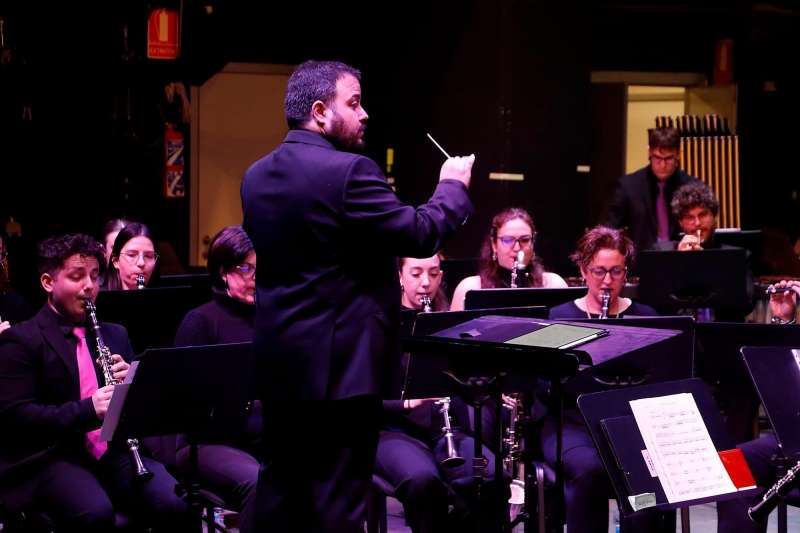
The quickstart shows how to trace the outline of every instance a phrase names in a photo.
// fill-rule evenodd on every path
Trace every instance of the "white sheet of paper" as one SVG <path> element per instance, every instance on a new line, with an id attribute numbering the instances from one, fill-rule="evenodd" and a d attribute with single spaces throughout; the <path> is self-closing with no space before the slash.
<path id="1" fill-rule="evenodd" d="M 669 503 L 679 502 L 733 492 L 737 490 L 733 484 L 716 450 L 691 392 L 630 401 L 630 406 Z"/>

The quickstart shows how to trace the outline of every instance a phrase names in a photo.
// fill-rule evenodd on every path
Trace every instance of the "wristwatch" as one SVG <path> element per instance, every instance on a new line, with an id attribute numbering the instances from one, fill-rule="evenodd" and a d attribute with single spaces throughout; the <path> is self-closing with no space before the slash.
<path id="1" fill-rule="evenodd" d="M 796 324 L 796 318 L 789 320 L 788 321 L 776 316 L 772 316 L 770 320 L 771 324 Z"/>

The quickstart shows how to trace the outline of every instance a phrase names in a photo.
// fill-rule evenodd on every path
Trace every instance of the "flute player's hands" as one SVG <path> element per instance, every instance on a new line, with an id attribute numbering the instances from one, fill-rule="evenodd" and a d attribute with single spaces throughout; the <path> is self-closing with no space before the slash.
<path id="1" fill-rule="evenodd" d="M 775 284 L 769 286 L 770 289 L 774 288 L 779 289 L 788 288 L 792 290 L 784 292 L 776 292 L 770 295 L 770 299 L 769 303 L 772 316 L 788 322 L 796 317 L 798 299 L 800 299 L 800 281 L 787 280 L 783 280 Z"/>
<path id="2" fill-rule="evenodd" d="M 448 158 L 443 164 L 440 171 L 440 181 L 447 179 L 452 179 L 462 182 L 468 188 L 470 184 L 472 167 L 475 160 L 475 154 L 463 157 L 460 156 Z"/>

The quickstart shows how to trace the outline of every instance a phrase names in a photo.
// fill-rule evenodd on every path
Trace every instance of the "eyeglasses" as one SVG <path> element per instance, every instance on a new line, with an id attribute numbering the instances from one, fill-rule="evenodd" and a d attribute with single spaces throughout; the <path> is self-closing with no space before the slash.
<path id="1" fill-rule="evenodd" d="M 681 222 L 687 223 L 692 222 L 696 220 L 699 222 L 711 216 L 712 212 L 708 209 L 702 209 L 699 213 L 695 214 L 691 214 L 687 213 L 683 214 L 680 218 Z"/>
<path id="2" fill-rule="evenodd" d="M 242 263 L 234 267 L 243 277 L 252 278 L 255 276 L 256 270 L 256 266 L 252 264 L 248 263 Z"/>
<path id="3" fill-rule="evenodd" d="M 617 280 L 621 278 L 627 271 L 627 267 L 616 266 L 610 269 L 606 269 L 602 267 L 597 267 L 588 269 L 588 271 L 596 280 L 601 281 L 609 274 L 613 280 Z"/>
<path id="4" fill-rule="evenodd" d="M 677 157 L 674 155 L 663 157 L 653 154 L 651 154 L 650 157 L 652 163 L 660 163 L 665 165 L 669 165 L 673 164 L 677 161 Z"/>
<path id="5" fill-rule="evenodd" d="M 141 256 L 145 263 L 154 263 L 159 257 L 158 253 L 152 252 L 144 252 L 128 251 L 120 254 L 120 257 L 124 258 L 129 264 L 136 264 Z"/>
<path id="6" fill-rule="evenodd" d="M 498 236 L 497 239 L 505 246 L 511 248 L 518 242 L 522 248 L 530 245 L 533 241 L 533 235 L 524 235 L 519 237 L 509 236 Z"/>

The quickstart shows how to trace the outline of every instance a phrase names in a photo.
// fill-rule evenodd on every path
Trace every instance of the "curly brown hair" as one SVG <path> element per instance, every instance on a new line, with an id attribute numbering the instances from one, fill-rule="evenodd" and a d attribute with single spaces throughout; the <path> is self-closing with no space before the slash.
<path id="1" fill-rule="evenodd" d="M 603 249 L 610 249 L 615 250 L 624 256 L 626 266 L 630 266 L 633 261 L 635 253 L 635 248 L 632 240 L 625 235 L 623 231 L 605 226 L 598 225 L 586 232 L 580 239 L 577 244 L 577 249 L 569 258 L 582 270 L 587 268 L 596 254 Z"/>

